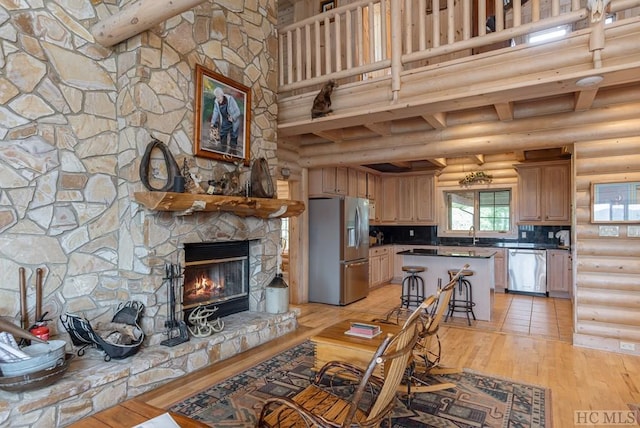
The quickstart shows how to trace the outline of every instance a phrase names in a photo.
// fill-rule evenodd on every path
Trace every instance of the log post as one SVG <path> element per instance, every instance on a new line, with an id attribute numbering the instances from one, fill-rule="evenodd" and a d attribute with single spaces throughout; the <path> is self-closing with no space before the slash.
<path id="1" fill-rule="evenodd" d="M 183 0 L 179 1 L 171 0 L 138 0 L 115 14 L 97 23 L 91 28 L 91 32 L 97 42 L 106 47 L 111 47 L 131 37 L 149 29 L 155 25 L 194 7 L 202 3 L 207 0 Z"/>

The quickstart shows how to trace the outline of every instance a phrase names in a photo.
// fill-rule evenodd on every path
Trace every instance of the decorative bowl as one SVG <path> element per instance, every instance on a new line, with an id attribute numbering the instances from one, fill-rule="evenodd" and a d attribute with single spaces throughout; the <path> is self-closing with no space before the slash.
<path id="1" fill-rule="evenodd" d="M 66 354 L 66 357 L 57 360 L 55 366 L 34 372 L 17 376 L 5 377 L 7 376 L 0 376 L 0 389 L 12 392 L 21 392 L 44 387 L 52 384 L 62 377 L 68 367 L 68 362 L 73 356 L 73 354 Z"/>
<path id="2" fill-rule="evenodd" d="M 65 360 L 65 350 L 66 342 L 62 340 L 51 340 L 46 343 L 38 343 L 22 348 L 22 351 L 31 356 L 30 359 L 13 362 L 6 362 L 0 363 L 0 369 L 4 377 L 11 377 L 23 375 L 53 367 L 57 365 L 59 359 Z"/>

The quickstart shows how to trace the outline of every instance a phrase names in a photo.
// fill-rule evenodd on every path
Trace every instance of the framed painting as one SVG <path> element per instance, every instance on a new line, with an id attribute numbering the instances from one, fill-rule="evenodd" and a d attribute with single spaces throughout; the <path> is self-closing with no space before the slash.
<path id="1" fill-rule="evenodd" d="M 195 87 L 194 130 L 194 154 L 198 156 L 230 162 L 237 162 L 241 159 L 248 167 L 250 160 L 250 89 L 226 77 L 209 70 L 200 65 L 196 65 Z"/>
<path id="2" fill-rule="evenodd" d="M 327 1 L 322 1 L 321 4 L 320 12 L 323 13 L 333 9 L 337 7 L 336 0 L 325 0 Z"/>

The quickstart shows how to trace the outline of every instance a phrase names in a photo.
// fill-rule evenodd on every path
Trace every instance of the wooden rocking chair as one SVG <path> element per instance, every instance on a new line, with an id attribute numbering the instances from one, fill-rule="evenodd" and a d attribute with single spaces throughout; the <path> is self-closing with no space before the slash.
<path id="1" fill-rule="evenodd" d="M 443 288 L 439 285 L 435 298 L 433 295 L 434 304 L 429 305 L 426 314 L 430 319 L 429 323 L 424 323 L 425 328 L 420 329 L 418 341 L 412 353 L 412 359 L 408 366 L 406 379 L 398 388 L 402 391 L 406 391 L 409 397 L 409 405 L 413 393 L 432 392 L 451 388 L 455 388 L 455 384 L 449 382 L 432 384 L 426 382 L 421 378 L 427 375 L 437 375 L 457 373 L 461 372 L 462 368 L 448 368 L 440 366 L 441 346 L 437 333 L 441 322 L 448 308 L 453 291 L 462 272 L 470 267 L 466 263 L 450 280 Z M 407 315 L 406 309 L 399 306 L 390 311 L 383 320 L 375 320 L 399 324 Z"/>
<path id="2" fill-rule="evenodd" d="M 405 374 L 406 368 L 418 339 L 419 324 L 424 323 L 424 318 L 420 316 L 426 306 L 421 305 L 405 322 L 401 331 L 394 335 L 389 334 L 375 352 L 365 370 L 346 362 L 332 361 L 324 365 L 318 372 L 310 385 L 291 399 L 283 397 L 270 398 L 265 402 L 258 421 L 258 427 L 296 427 L 300 426 L 341 427 L 378 427 L 386 417 L 391 427 L 391 413 L 395 404 L 396 392 Z M 383 364 L 384 380 L 373 375 L 377 366 Z M 350 382 L 350 388 L 343 387 L 346 382 Z M 354 393 L 347 394 L 347 390 Z"/>

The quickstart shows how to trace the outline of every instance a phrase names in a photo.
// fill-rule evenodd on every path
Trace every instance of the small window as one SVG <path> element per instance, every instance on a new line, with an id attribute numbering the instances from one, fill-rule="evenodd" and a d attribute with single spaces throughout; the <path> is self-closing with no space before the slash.
<path id="1" fill-rule="evenodd" d="M 569 27 L 565 25 L 548 29 L 533 33 L 528 36 L 528 42 L 533 44 L 536 43 L 541 43 L 561 38 L 562 37 L 569 33 Z"/>
<path id="2" fill-rule="evenodd" d="M 463 232 L 467 234 L 472 226 L 478 233 L 487 236 L 499 233 L 507 233 L 511 231 L 513 218 L 512 195 L 512 189 L 499 189 L 495 190 L 477 190 L 445 191 L 444 196 L 446 207 L 446 232 L 454 234 Z"/>

